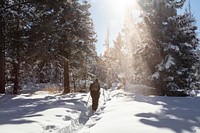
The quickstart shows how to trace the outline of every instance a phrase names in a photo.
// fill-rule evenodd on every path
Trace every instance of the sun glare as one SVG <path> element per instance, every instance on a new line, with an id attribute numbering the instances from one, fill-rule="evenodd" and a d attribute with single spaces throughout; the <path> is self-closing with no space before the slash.
<path id="1" fill-rule="evenodd" d="M 129 8 L 137 8 L 137 4 L 136 0 L 108 0 L 109 4 L 109 6 L 110 6 L 112 11 L 116 14 L 123 14 L 124 16 L 125 11 Z"/>

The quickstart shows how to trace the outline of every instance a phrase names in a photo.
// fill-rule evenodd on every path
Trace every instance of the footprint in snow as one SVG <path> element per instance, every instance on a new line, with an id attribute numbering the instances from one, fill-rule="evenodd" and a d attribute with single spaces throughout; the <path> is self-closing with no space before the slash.
<path id="1" fill-rule="evenodd" d="M 112 98 L 108 98 L 107 101 L 110 101 L 111 99 Z"/>
<path id="2" fill-rule="evenodd" d="M 90 128 L 94 126 L 95 124 L 96 126 L 97 121 L 101 119 L 101 117 L 97 116 L 92 116 L 88 123 L 86 125 L 87 128 Z"/>
<path id="3" fill-rule="evenodd" d="M 77 114 L 78 112 L 74 110 L 66 110 L 66 112 L 69 112 L 73 114 Z"/>
<path id="4" fill-rule="evenodd" d="M 54 115 L 57 117 L 62 117 L 62 115 Z"/>
<path id="5" fill-rule="evenodd" d="M 65 121 L 68 121 L 72 119 L 70 116 L 66 116 L 62 119 Z"/>
<path id="6" fill-rule="evenodd" d="M 47 126 L 43 126 L 43 131 L 44 129 L 43 133 L 47 133 L 52 132 L 58 129 L 57 128 L 55 125 L 45 125 Z"/>
<path id="7" fill-rule="evenodd" d="M 96 121 L 97 121 L 101 119 L 103 117 L 97 116 L 91 118 Z"/>

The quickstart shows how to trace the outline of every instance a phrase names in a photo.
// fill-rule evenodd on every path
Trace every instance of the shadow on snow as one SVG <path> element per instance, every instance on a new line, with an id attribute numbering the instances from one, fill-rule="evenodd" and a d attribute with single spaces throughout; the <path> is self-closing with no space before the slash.
<path id="1" fill-rule="evenodd" d="M 165 128 L 170 129 L 178 133 L 182 133 L 184 131 L 192 132 L 196 132 L 194 127 L 200 127 L 200 110 L 199 106 L 200 100 L 199 98 L 179 97 L 149 97 L 139 96 L 135 96 L 134 100 L 138 102 L 143 102 L 155 105 L 161 105 L 162 109 L 158 112 L 152 113 L 139 113 L 135 116 L 140 118 L 140 122 L 146 125 L 147 125 L 159 128 Z M 154 118 L 152 119 L 149 118 Z"/>
<path id="2" fill-rule="evenodd" d="M 87 96 L 87 94 L 80 94 L 81 96 L 76 98 L 76 94 L 66 94 L 68 95 L 52 96 L 47 96 L 44 98 L 36 98 L 34 99 L 28 98 L 29 96 L 22 96 L 17 97 L 12 95 L 5 95 L 0 97 L 0 125 L 9 124 L 20 124 L 38 122 L 33 120 L 29 120 L 26 118 L 33 117 L 42 116 L 41 112 L 49 109 L 60 108 L 66 108 L 66 111 L 70 109 L 70 110 L 75 111 L 80 113 L 79 122 L 79 124 L 85 124 L 89 118 L 88 114 L 85 112 L 88 112 L 86 101 L 83 100 L 84 96 Z M 56 117 L 62 117 L 61 115 L 55 114 Z"/>

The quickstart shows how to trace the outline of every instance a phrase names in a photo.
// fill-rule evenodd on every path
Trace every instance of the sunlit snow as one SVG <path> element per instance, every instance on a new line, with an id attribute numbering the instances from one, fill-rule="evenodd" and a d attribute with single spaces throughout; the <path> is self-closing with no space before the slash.
<path id="1" fill-rule="evenodd" d="M 200 107 L 199 109 L 200 97 L 175 97 L 144 96 L 138 92 L 134 91 L 141 87 L 148 90 L 148 87 L 144 85 L 130 85 L 125 87 L 125 89 L 118 89 L 117 84 L 113 84 L 113 87 L 108 90 L 101 89 L 100 103 L 97 112 L 91 112 L 91 98 L 89 93 L 72 93 L 65 95 L 43 93 L 39 93 L 36 88 L 37 93 L 24 93 L 18 96 L 8 95 L 0 95 L 0 131 L 3 133 L 75 133 L 132 133 L 141 133 L 145 132 L 158 133 L 162 132 L 165 133 L 200 133 Z M 197 96 L 198 92 L 194 91 L 193 92 Z"/>

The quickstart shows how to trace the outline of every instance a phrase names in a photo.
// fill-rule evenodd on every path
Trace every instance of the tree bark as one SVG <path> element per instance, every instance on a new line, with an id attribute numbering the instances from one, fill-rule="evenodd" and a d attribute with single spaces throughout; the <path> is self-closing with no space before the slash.
<path id="1" fill-rule="evenodd" d="M 69 62 L 68 61 L 64 61 L 64 89 L 63 94 L 64 94 L 70 93 L 70 89 L 69 82 L 70 84 L 69 79 Z"/>
<path id="2" fill-rule="evenodd" d="M 77 92 L 76 85 L 76 81 L 75 74 L 72 74 L 73 83 L 74 91 L 75 92 Z"/>
<path id="3" fill-rule="evenodd" d="M 19 63 L 14 63 L 13 65 L 14 69 L 13 67 L 14 71 L 14 78 L 15 76 L 13 83 L 14 81 L 14 85 L 13 94 L 19 94 Z"/>
<path id="4" fill-rule="evenodd" d="M 22 47 L 21 37 L 20 24 L 20 19 L 19 17 L 15 18 L 17 19 L 17 27 L 16 32 L 14 32 L 15 37 L 13 37 L 17 40 L 15 42 L 14 40 L 13 52 L 17 53 L 16 54 L 15 57 L 16 55 L 13 65 L 14 78 L 13 83 L 14 83 L 13 94 L 19 94 L 19 88 L 20 90 L 19 85 L 20 69 L 20 47 Z M 20 12 L 20 10 L 21 6 L 19 4 L 18 6 L 18 12 Z"/>
<path id="5" fill-rule="evenodd" d="M 20 45 L 19 47 L 20 43 L 21 42 L 17 41 L 15 42 L 16 48 L 14 48 L 14 52 L 16 52 L 16 61 L 13 62 L 13 74 L 14 78 L 13 81 L 14 85 L 13 94 L 19 94 L 19 88 L 20 90 L 19 85 L 20 70 L 20 62 L 19 57 L 20 59 L 19 55 L 20 57 L 19 53 L 20 55 Z M 17 32 L 18 34 L 15 35 L 17 40 L 21 40 L 19 39 L 21 38 L 19 33 Z"/>
<path id="6" fill-rule="evenodd" d="M 3 33 L 4 29 L 4 22 L 3 15 L 4 14 L 0 13 L 0 92 L 1 94 L 5 93 L 5 50 L 4 52 L 5 48 L 4 37 L 4 31 Z M 3 7 L 3 1 L 1 1 L 0 3 Z"/>

